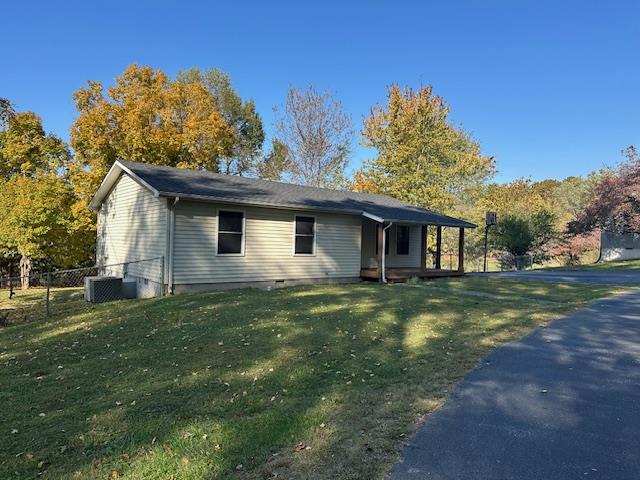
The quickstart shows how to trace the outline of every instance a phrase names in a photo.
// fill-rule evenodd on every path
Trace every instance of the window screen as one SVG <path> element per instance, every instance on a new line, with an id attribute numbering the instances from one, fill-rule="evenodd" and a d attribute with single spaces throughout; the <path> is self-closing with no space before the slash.
<path id="1" fill-rule="evenodd" d="M 409 255 L 409 250 L 410 228 L 409 226 L 398 226 L 397 231 L 397 236 L 396 255 Z"/>
<path id="2" fill-rule="evenodd" d="M 244 220 L 244 212 L 222 211 L 221 209 L 218 216 L 218 243 L 217 250 L 218 254 L 241 254 L 243 250 Z"/>
<path id="3" fill-rule="evenodd" d="M 314 254 L 315 234 L 315 217 L 297 216 L 295 218 L 295 254 L 307 254 L 311 255 Z"/>

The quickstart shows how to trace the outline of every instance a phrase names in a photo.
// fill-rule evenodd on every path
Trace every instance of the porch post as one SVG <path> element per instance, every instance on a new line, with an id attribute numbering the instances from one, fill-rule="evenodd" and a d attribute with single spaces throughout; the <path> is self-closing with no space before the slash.
<path id="1" fill-rule="evenodd" d="M 422 225 L 421 230 L 421 252 L 420 269 L 423 273 L 427 268 L 426 260 L 427 248 L 427 225 Z"/>
<path id="2" fill-rule="evenodd" d="M 436 250 L 435 269 L 440 270 L 441 268 L 441 262 L 442 240 L 442 226 L 438 224 L 437 228 L 436 237 Z"/>
<path id="3" fill-rule="evenodd" d="M 460 226 L 459 230 L 459 234 L 458 255 L 458 272 L 463 273 L 464 271 L 464 228 Z"/>
<path id="4" fill-rule="evenodd" d="M 382 282 L 382 272 L 383 236 L 384 235 L 383 228 L 383 224 L 376 224 L 376 228 L 377 242 L 376 241 L 377 248 L 376 252 L 377 272 L 378 281 Z"/>

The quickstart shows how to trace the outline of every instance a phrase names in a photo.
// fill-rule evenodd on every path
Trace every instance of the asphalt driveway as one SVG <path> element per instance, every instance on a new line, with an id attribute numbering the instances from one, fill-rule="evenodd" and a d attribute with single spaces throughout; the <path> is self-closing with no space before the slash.
<path id="1" fill-rule="evenodd" d="M 580 283 L 601 284 L 628 285 L 640 285 L 640 270 L 532 270 L 529 271 L 517 271 L 486 273 L 472 274 L 477 275 L 497 276 L 501 278 L 512 278 L 520 280 L 547 281 L 551 281 L 557 283 L 571 283 L 576 282 Z"/>
<path id="2" fill-rule="evenodd" d="M 527 337 L 496 350 L 460 384 L 445 405 L 431 416 L 404 452 L 404 460 L 396 466 L 391 476 L 392 480 L 452 480 L 541 480 L 585 479 L 640 480 L 640 291 L 600 301 L 570 317 L 552 322 L 546 327 L 537 329 Z"/>

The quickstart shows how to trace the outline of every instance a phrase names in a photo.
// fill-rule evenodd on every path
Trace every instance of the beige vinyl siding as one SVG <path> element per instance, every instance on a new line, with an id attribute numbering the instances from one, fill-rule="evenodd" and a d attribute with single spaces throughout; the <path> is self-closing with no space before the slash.
<path id="1" fill-rule="evenodd" d="M 408 255 L 397 255 L 396 251 L 397 241 L 397 229 L 398 225 L 395 224 L 390 227 L 390 232 L 389 236 L 390 246 L 389 253 L 386 258 L 386 264 L 389 268 L 398 267 L 406 268 L 411 267 L 416 268 L 420 268 L 421 242 L 421 225 L 410 225 L 410 229 L 409 250 Z"/>
<path id="2" fill-rule="evenodd" d="M 246 282 L 324 278 L 358 277 L 360 272 L 360 242 L 361 218 L 357 216 L 302 212 L 276 209 L 232 206 L 183 200 L 176 205 L 174 260 L 174 281 L 175 285 L 205 283 Z M 216 254 L 217 236 L 217 210 L 240 210 L 245 212 L 245 222 L 244 255 L 225 256 Z M 295 214 L 316 217 L 316 244 L 315 255 L 294 256 L 294 218 Z"/>
<path id="3" fill-rule="evenodd" d="M 396 255 L 397 224 L 393 224 L 389 229 L 389 253 L 386 257 L 385 263 L 387 267 L 420 268 L 421 242 L 421 225 L 410 225 L 410 232 L 409 255 Z M 376 268 L 376 222 L 367 219 L 363 222 L 362 235 L 362 251 L 361 258 L 363 268 Z"/>
<path id="4" fill-rule="evenodd" d="M 166 200 L 154 197 L 152 193 L 124 173 L 101 205 L 98 215 L 97 255 L 98 264 L 103 266 L 164 256 L 166 251 L 167 225 L 167 213 Z M 162 277 L 162 260 L 155 260 L 150 262 L 128 265 L 127 273 L 158 282 Z M 108 269 L 111 274 L 123 274 L 122 267 Z"/>

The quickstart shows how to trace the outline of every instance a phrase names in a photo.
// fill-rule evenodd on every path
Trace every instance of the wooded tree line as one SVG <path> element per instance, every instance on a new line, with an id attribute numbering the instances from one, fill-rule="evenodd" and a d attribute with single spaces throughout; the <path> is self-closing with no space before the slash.
<path id="1" fill-rule="evenodd" d="M 9 99 L 0 99 L 0 268 L 19 259 L 23 275 L 35 267 L 41 270 L 88 265 L 94 263 L 95 215 L 86 205 L 113 163 L 120 159 L 285 181 L 309 185 L 387 194 L 420 206 L 469 219 L 482 226 L 485 210 L 497 211 L 502 222 L 492 235 L 493 248 L 516 255 L 535 254 L 540 261 L 556 254 L 574 262 L 593 245 L 594 231 L 599 228 L 637 229 L 640 225 L 637 191 L 640 180 L 640 162 L 633 146 L 626 151 L 627 162 L 618 170 L 605 170 L 588 176 L 538 182 L 521 179 L 504 185 L 491 182 L 496 170 L 494 158 L 483 155 L 479 144 L 469 133 L 449 120 L 449 105 L 427 85 L 416 90 L 390 85 L 385 103 L 374 106 L 362 122 L 361 143 L 376 153 L 349 178 L 346 169 L 356 137 L 353 120 L 333 93 L 313 88 L 290 88 L 277 114 L 272 141 L 267 146 L 264 126 L 253 101 L 242 98 L 233 87 L 230 77 L 219 70 L 185 70 L 172 78 L 152 67 L 132 65 L 108 88 L 92 80 L 73 94 L 78 115 L 70 129 L 70 145 L 46 131 L 36 113 L 16 111 Z M 482 228 L 469 235 L 469 255 L 477 254 L 482 242 Z"/>

